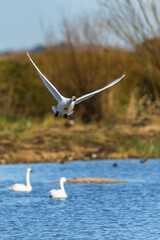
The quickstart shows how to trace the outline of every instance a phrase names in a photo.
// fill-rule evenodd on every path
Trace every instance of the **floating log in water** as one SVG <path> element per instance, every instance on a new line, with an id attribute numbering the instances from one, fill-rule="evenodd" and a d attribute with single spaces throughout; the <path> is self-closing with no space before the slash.
<path id="1" fill-rule="evenodd" d="M 68 182 L 66 183 L 120 183 L 127 182 L 129 181 L 119 180 L 112 179 L 98 178 L 74 178 L 66 181 Z M 60 182 L 58 181 L 53 181 L 56 182 Z"/>

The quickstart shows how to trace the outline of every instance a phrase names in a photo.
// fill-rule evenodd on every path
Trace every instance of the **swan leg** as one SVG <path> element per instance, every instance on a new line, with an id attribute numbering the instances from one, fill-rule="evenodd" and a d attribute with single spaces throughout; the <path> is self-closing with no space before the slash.
<path id="1" fill-rule="evenodd" d="M 66 119 L 68 115 L 66 114 L 64 114 L 64 118 Z"/>
<path id="2" fill-rule="evenodd" d="M 58 117 L 58 110 L 55 114 L 55 117 Z"/>

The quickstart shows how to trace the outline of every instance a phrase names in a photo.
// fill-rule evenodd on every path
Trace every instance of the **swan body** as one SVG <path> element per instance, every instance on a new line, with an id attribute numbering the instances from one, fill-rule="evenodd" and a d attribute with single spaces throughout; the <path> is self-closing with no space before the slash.
<path id="1" fill-rule="evenodd" d="M 30 172 L 32 172 L 31 168 L 27 168 L 26 175 L 26 185 L 24 184 L 19 184 L 17 183 L 7 188 L 10 190 L 13 191 L 25 192 L 29 192 L 32 191 L 32 187 L 30 183 Z"/>
<path id="2" fill-rule="evenodd" d="M 50 190 L 50 197 L 53 198 L 67 198 L 68 197 L 65 191 L 64 186 L 64 182 L 65 182 L 68 180 L 64 177 L 63 176 L 60 180 L 60 187 L 62 188 L 57 190 L 55 189 Z"/>
<path id="3" fill-rule="evenodd" d="M 27 51 L 27 55 L 34 66 L 38 72 L 45 85 L 56 100 L 58 103 L 57 107 L 53 106 L 52 105 L 52 110 L 54 111 L 56 118 L 58 115 L 62 115 L 65 119 L 68 115 L 70 115 L 74 112 L 73 110 L 75 105 L 87 99 L 104 90 L 112 86 L 120 81 L 125 75 L 124 75 L 117 79 L 112 82 L 104 87 L 100 89 L 90 93 L 77 98 L 74 96 L 70 97 L 72 98 L 67 98 L 61 95 L 59 92 L 50 82 L 41 72 L 31 58 L 28 52 Z"/>

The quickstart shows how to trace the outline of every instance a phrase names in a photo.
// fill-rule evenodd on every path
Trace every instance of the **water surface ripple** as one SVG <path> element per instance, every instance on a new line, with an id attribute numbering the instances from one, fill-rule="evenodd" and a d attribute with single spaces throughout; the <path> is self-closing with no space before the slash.
<path id="1" fill-rule="evenodd" d="M 48 240 L 52 239 L 65 240 L 106 240 L 141 240 L 145 239 L 156 240 L 160 239 L 160 160 L 149 160 L 147 164 L 142 164 L 137 160 L 116 161 L 119 167 L 113 167 L 114 161 L 101 160 L 86 162 L 80 161 L 62 164 L 54 163 L 37 164 L 0 165 L 0 210 L 1 214 L 0 221 L 0 240 L 26 240 L 30 239 L 37 240 Z M 68 195 L 68 199 L 62 200 L 49 198 L 49 191 L 53 188 L 59 188 L 59 184 L 51 182 L 54 180 L 58 180 L 62 175 L 69 179 L 75 177 L 97 177 L 118 179 L 130 181 L 128 183 L 90 184 L 65 184 L 66 191 Z M 12 192 L 7 189 L 12 183 L 25 183 L 25 173 L 27 167 L 31 167 L 33 171 L 31 175 L 31 181 L 33 189 L 32 193 L 24 193 Z"/>

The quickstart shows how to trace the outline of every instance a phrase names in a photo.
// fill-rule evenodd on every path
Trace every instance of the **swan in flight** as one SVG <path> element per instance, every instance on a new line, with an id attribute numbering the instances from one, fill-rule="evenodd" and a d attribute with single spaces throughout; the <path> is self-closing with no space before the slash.
<path id="1" fill-rule="evenodd" d="M 52 109 L 54 112 L 56 118 L 58 115 L 62 115 L 65 118 L 67 118 L 67 116 L 72 114 L 74 112 L 73 110 L 75 105 L 87 99 L 104 90 L 112 86 L 120 81 L 125 75 L 125 74 L 104 87 L 95 91 L 77 98 L 74 96 L 70 97 L 72 98 L 67 98 L 61 95 L 59 92 L 50 82 L 41 72 L 35 64 L 31 58 L 28 52 L 27 51 L 27 55 L 34 66 L 38 72 L 45 85 L 56 100 L 58 103 L 57 107 L 53 106 L 52 105 Z"/>
<path id="2" fill-rule="evenodd" d="M 53 198 L 67 198 L 67 195 L 64 188 L 64 182 L 67 182 L 67 179 L 65 177 L 61 177 L 60 180 L 60 186 L 62 188 L 58 190 L 54 189 L 50 190 L 50 197 Z"/>
<path id="3" fill-rule="evenodd" d="M 32 191 L 32 187 L 30 183 L 30 172 L 32 172 L 32 169 L 31 168 L 27 168 L 26 175 L 26 185 L 24 184 L 19 184 L 17 183 L 7 188 L 12 191 L 29 192 Z"/>

